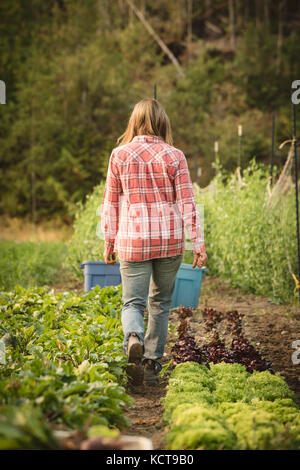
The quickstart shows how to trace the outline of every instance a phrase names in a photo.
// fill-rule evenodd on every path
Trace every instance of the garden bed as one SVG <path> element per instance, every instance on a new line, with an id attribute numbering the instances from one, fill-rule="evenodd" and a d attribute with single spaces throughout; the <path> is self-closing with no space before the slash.
<path id="1" fill-rule="evenodd" d="M 297 308 L 289 304 L 274 305 L 267 298 L 244 293 L 238 289 L 233 289 L 223 280 L 207 276 L 203 281 L 200 306 L 188 320 L 188 334 L 193 338 L 194 346 L 204 353 L 203 362 L 205 368 L 208 357 L 204 346 L 216 339 L 224 344 L 217 354 L 232 349 L 233 333 L 239 333 L 240 327 L 249 347 L 253 347 L 252 354 L 257 354 L 255 367 L 270 371 L 271 375 L 278 372 L 284 377 L 299 405 L 300 399 L 299 365 L 293 365 L 291 359 L 293 351 L 292 342 L 300 338 L 299 315 Z M 30 357 L 31 350 L 39 351 L 43 347 L 41 353 L 63 361 L 64 348 L 70 348 L 59 341 L 52 342 L 48 337 L 46 343 L 40 344 L 40 339 L 31 327 L 40 328 L 41 317 L 37 312 L 42 308 L 48 312 L 46 316 L 46 325 L 54 327 L 62 320 L 50 319 L 57 301 L 61 304 L 63 319 L 72 315 L 75 322 L 83 315 L 86 326 L 91 333 L 93 326 L 88 319 L 87 312 L 91 313 L 93 317 L 111 315 L 111 309 L 118 311 L 120 307 L 120 299 L 119 294 L 115 299 L 112 306 L 98 312 L 93 296 L 101 293 L 83 294 L 82 285 L 71 282 L 66 286 L 55 287 L 55 294 L 48 296 L 41 293 L 28 293 L 25 300 L 5 298 L 4 302 L 13 308 L 15 321 L 21 322 L 27 334 L 20 333 L 20 346 L 28 357 L 19 357 L 18 361 L 24 365 L 27 361 L 26 370 L 30 371 L 34 365 L 34 373 L 38 374 L 38 360 Z M 122 430 L 127 435 L 151 438 L 154 449 L 168 449 L 167 430 L 163 418 L 164 410 L 162 402 L 166 394 L 170 375 L 176 364 L 172 364 L 161 379 L 161 385 L 156 388 L 147 388 L 141 384 L 134 388 L 129 381 L 126 386 L 126 392 L 134 401 L 136 407 L 126 406 L 124 410 L 124 419 L 130 418 L 131 425 Z M 11 378 L 7 378 L 3 392 L 5 401 L 12 404 L 26 401 L 39 402 L 45 417 L 49 416 L 52 429 L 58 431 L 71 428 L 75 431 L 59 444 L 71 448 L 80 448 L 82 441 L 88 437 L 86 428 L 81 431 L 76 431 L 84 416 L 72 416 L 65 408 L 63 396 L 58 395 L 58 403 L 50 393 L 46 401 L 41 399 L 36 387 L 31 387 L 30 377 L 26 378 L 27 389 L 19 388 L 18 371 L 14 371 Z M 174 357 L 174 346 L 178 341 L 177 329 L 180 321 L 178 311 L 172 310 L 170 317 L 169 332 L 165 355 L 162 360 L 163 365 L 168 365 Z M 48 428 L 41 415 L 28 416 L 35 423 L 39 422 L 42 427 L 35 426 L 44 437 L 35 443 L 37 448 L 55 448 L 58 444 L 51 440 Z M 79 365 L 71 364 L 70 380 L 77 384 L 83 379 L 73 373 L 83 360 L 87 360 L 88 349 L 82 344 L 79 336 L 75 335 L 71 340 L 82 352 L 74 356 Z M 51 378 L 52 382 L 61 380 L 50 365 L 45 363 L 47 372 L 46 379 L 34 378 L 35 383 L 40 384 Z M 82 390 L 76 395 L 70 395 L 69 402 L 81 400 L 85 402 L 85 396 L 89 402 L 92 391 L 88 391 L 82 383 Z M 115 325 L 118 338 L 115 353 L 122 355 L 120 327 Z M 124 383 L 125 364 L 122 360 L 120 364 L 123 371 L 115 383 Z M 109 424 L 117 423 L 116 415 L 109 413 Z M 22 446 L 30 445 L 22 435 L 20 440 Z M 64 287 L 74 294 L 64 295 Z M 116 364 L 114 359 L 109 368 L 113 370 Z M 234 441 L 230 441 L 232 446 L 239 445 Z M 203 317 L 203 312 L 213 312 Z M 93 395 L 98 400 L 101 395 Z M 218 312 L 223 312 L 224 319 Z M 90 376 L 89 380 L 97 380 Z M 18 295 L 22 297 L 21 290 Z M 30 319 L 31 312 L 34 317 Z"/>
<path id="2" fill-rule="evenodd" d="M 206 276 L 203 281 L 199 309 L 193 312 L 193 316 L 190 320 L 190 329 L 199 347 L 212 339 L 213 333 L 208 332 L 202 320 L 201 311 L 206 308 L 211 308 L 223 312 L 235 310 L 244 315 L 242 322 L 243 334 L 267 362 L 271 363 L 271 367 L 274 372 L 279 372 L 285 379 L 290 388 L 294 393 L 295 401 L 300 405 L 300 382 L 299 377 L 300 365 L 292 365 L 291 356 L 294 351 L 291 346 L 293 341 L 300 338 L 299 315 L 297 307 L 290 304 L 284 304 L 276 305 L 264 297 L 245 293 L 238 289 L 231 288 L 228 282 L 218 278 Z M 169 448 L 165 440 L 166 435 L 162 420 L 163 410 L 159 399 L 165 395 L 169 376 L 172 369 L 171 366 L 162 380 L 161 386 L 154 392 L 146 389 L 142 386 L 129 390 L 136 402 L 136 407 L 127 412 L 133 423 L 130 433 L 136 433 L 153 438 L 153 444 L 156 449 Z M 175 330 L 179 323 L 179 317 L 177 311 L 173 310 L 170 316 L 171 327 L 169 333 L 165 356 L 162 362 L 167 365 L 172 356 L 171 350 L 178 339 L 174 334 Z M 228 328 L 228 321 L 217 322 L 215 326 L 225 344 L 229 347 L 234 337 Z"/>

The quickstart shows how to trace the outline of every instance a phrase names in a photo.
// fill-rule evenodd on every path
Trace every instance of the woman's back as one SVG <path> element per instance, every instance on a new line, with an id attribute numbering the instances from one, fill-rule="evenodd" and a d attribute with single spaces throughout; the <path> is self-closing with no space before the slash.
<path id="1" fill-rule="evenodd" d="M 185 246 L 184 227 L 188 229 L 191 240 L 194 244 L 194 248 L 199 250 L 204 248 L 199 216 L 185 156 L 182 151 L 168 144 L 160 136 L 138 135 L 133 138 L 131 142 L 113 149 L 110 159 L 103 201 L 102 211 L 101 226 L 106 242 L 111 244 L 118 253 L 119 259 L 130 261 L 144 261 L 148 259 L 175 256 L 184 253 Z"/>
<path id="2" fill-rule="evenodd" d="M 150 204 L 157 203 L 175 203 L 176 195 L 174 184 L 175 175 L 183 152 L 168 144 L 161 138 L 156 136 L 140 135 L 134 137 L 130 143 L 123 145 L 114 149 L 114 161 L 118 171 L 122 186 L 123 197 L 129 204 L 146 203 Z"/>

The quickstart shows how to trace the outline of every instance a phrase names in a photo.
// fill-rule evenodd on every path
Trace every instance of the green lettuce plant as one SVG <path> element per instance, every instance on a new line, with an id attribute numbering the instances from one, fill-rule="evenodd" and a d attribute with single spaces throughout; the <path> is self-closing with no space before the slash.
<path id="1" fill-rule="evenodd" d="M 168 432 L 166 438 L 170 449 L 236 449 L 250 449 L 254 450 L 279 449 L 298 449 L 300 444 L 300 414 L 299 409 L 294 399 L 294 393 L 290 390 L 283 377 L 278 374 L 272 374 L 268 371 L 250 373 L 240 364 L 231 364 L 227 363 L 211 364 L 209 369 L 204 365 L 188 362 L 179 365 L 172 371 L 166 395 L 163 399 L 164 413 L 164 421 L 168 426 Z"/>

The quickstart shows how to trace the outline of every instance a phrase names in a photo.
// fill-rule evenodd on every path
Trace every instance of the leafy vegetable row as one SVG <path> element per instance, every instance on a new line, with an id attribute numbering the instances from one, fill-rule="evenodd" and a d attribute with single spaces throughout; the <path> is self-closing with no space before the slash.
<path id="1" fill-rule="evenodd" d="M 54 439 L 50 438 L 51 431 L 47 424 L 64 429 L 81 429 L 89 425 L 103 425 L 122 427 L 128 424 L 123 412 L 123 405 L 132 401 L 125 391 L 126 376 L 125 372 L 126 362 L 122 347 L 122 332 L 120 318 L 121 296 L 121 286 L 104 288 L 96 287 L 91 291 L 80 296 L 69 292 L 55 294 L 46 287 L 27 289 L 16 286 L 13 292 L 0 292 L 0 333 L 1 343 L 5 348 L 5 355 L 0 366 L 0 448 L 48 447 L 54 445 Z M 28 431 L 28 424 L 30 415 L 32 420 L 41 423 Z"/>
<path id="2" fill-rule="evenodd" d="M 210 370 L 204 365 L 192 362 L 178 364 L 171 374 L 166 396 L 163 400 L 164 406 L 164 421 L 169 427 L 167 437 L 168 444 L 170 449 L 235 449 L 299 449 L 300 443 L 300 412 L 294 400 L 294 396 L 283 378 L 278 374 L 272 374 L 268 371 L 260 372 L 255 371 L 251 374 L 240 364 L 232 364 L 226 363 L 210 364 Z"/>
<path id="3" fill-rule="evenodd" d="M 239 363 L 245 366 L 248 372 L 255 370 L 263 371 L 266 370 L 273 372 L 270 362 L 264 359 L 255 348 L 245 337 L 242 332 L 242 319 L 243 315 L 239 314 L 237 311 L 219 312 L 213 309 L 205 308 L 202 313 L 204 324 L 206 331 L 214 330 L 213 340 L 201 346 L 197 345 L 194 339 L 189 333 L 189 319 L 192 315 L 192 310 L 186 307 L 182 307 L 178 309 L 178 315 L 180 319 L 180 323 L 178 327 L 178 340 L 172 349 L 175 364 L 190 361 L 201 363 L 205 363 L 209 368 L 209 363 L 218 363 L 222 362 L 231 363 Z M 218 332 L 214 328 L 216 324 L 226 318 L 228 324 L 227 331 L 233 335 L 230 349 L 225 346 L 225 342 L 220 339 Z"/>

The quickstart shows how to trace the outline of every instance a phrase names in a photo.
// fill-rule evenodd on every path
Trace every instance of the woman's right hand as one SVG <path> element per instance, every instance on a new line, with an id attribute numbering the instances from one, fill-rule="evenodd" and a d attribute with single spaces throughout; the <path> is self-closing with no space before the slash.
<path id="1" fill-rule="evenodd" d="M 197 266 L 200 268 L 207 264 L 208 258 L 206 252 L 201 252 L 197 262 Z"/>
<path id="2" fill-rule="evenodd" d="M 197 266 L 200 268 L 204 266 L 207 263 L 208 259 L 206 252 L 196 253 L 194 251 L 194 258 L 192 268 L 194 268 Z"/>
<path id="3" fill-rule="evenodd" d="M 108 246 L 104 251 L 104 260 L 106 264 L 115 264 L 116 262 L 116 254 L 114 252 L 112 253 L 111 254 L 110 249 Z"/>

